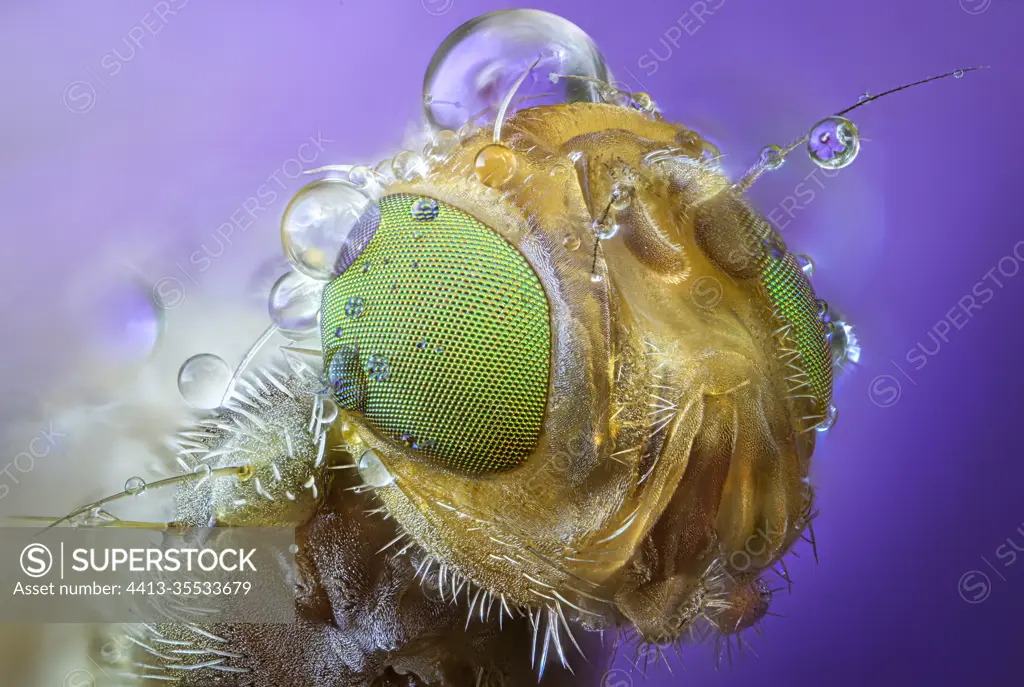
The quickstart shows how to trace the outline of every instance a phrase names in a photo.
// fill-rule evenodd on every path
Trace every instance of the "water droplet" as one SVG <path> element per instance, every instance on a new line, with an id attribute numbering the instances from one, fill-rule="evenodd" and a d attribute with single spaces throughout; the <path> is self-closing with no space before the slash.
<path id="1" fill-rule="evenodd" d="M 475 160 L 475 173 L 479 181 L 490 188 L 498 188 L 512 180 L 516 173 L 518 166 L 518 160 L 514 152 L 506 146 L 499 144 L 490 144 L 480 150 Z"/>
<path id="2" fill-rule="evenodd" d="M 355 296 L 349 298 L 345 306 L 345 313 L 347 317 L 354 318 L 361 317 L 365 309 L 365 300 L 361 297 Z"/>
<path id="3" fill-rule="evenodd" d="M 609 217 L 606 216 L 594 222 L 593 227 L 596 237 L 601 240 L 608 240 L 614 237 L 619 231 L 620 226 Z"/>
<path id="4" fill-rule="evenodd" d="M 460 137 L 458 133 L 450 129 L 445 129 L 436 133 L 432 140 L 426 147 L 424 151 L 425 156 L 432 160 L 441 161 L 449 157 L 458 147 L 460 143 Z"/>
<path id="5" fill-rule="evenodd" d="M 622 183 L 616 183 L 612 189 L 611 208 L 618 212 L 624 211 L 630 206 L 632 198 L 632 190 L 629 185 Z"/>
<path id="6" fill-rule="evenodd" d="M 858 97 L 858 103 L 863 103 L 870 99 L 872 97 L 870 93 L 866 92 L 865 92 Z"/>
<path id="7" fill-rule="evenodd" d="M 767 146 L 761 150 L 760 157 L 761 162 L 768 170 L 775 170 L 781 167 L 784 161 L 783 152 L 780 146 L 772 144 Z"/>
<path id="8" fill-rule="evenodd" d="M 361 478 L 368 485 L 375 488 L 380 488 L 389 486 L 395 482 L 394 477 L 382 462 L 379 455 L 373 449 L 368 449 L 361 454 L 357 463 L 357 468 Z"/>
<path id="9" fill-rule="evenodd" d="M 822 432 L 826 432 L 832 429 L 834 426 L 838 417 L 838 409 L 834 403 L 830 403 L 826 411 L 824 418 L 816 427 L 817 431 Z"/>
<path id="10" fill-rule="evenodd" d="M 838 169 L 848 166 L 857 157 L 860 147 L 860 139 L 855 125 L 850 121 L 841 117 L 833 116 L 822 120 L 811 129 L 808 139 L 808 149 L 811 159 L 820 167 L 828 169 Z"/>
<path id="11" fill-rule="evenodd" d="M 340 249 L 369 203 L 369 197 L 361 190 L 348 182 L 336 179 L 326 179 L 314 182 L 302 188 L 291 201 L 284 212 L 281 228 L 282 243 L 288 260 L 301 272 L 314 279 L 331 280 L 334 263 Z"/>
<path id="12" fill-rule="evenodd" d="M 577 26 L 557 15 L 535 10 L 503 10 L 482 15 L 460 26 L 446 38 L 433 57 L 426 73 L 423 91 L 433 99 L 424 105 L 428 119 L 434 127 L 452 129 L 461 125 L 469 115 L 490 108 L 496 109 L 515 83 L 537 62 L 517 91 L 510 113 L 517 108 L 583 101 L 598 102 L 597 84 L 579 79 L 557 78 L 557 75 L 576 75 L 607 82 L 609 77 L 604 59 L 591 39 Z"/>
<path id="13" fill-rule="evenodd" d="M 601 86 L 598 90 L 600 100 L 604 103 L 615 107 L 628 108 L 633 105 L 633 99 L 629 93 L 610 86 Z"/>
<path id="14" fill-rule="evenodd" d="M 415 269 L 420 267 L 420 263 L 418 260 L 415 260 L 411 262 L 411 267 Z"/>
<path id="15" fill-rule="evenodd" d="M 141 477 L 133 476 L 127 480 L 124 486 L 124 491 L 131 495 L 137 495 L 143 492 L 146 487 L 146 482 Z"/>
<path id="16" fill-rule="evenodd" d="M 595 273 L 591 273 L 591 281 L 594 283 L 599 283 L 603 281 L 603 277 L 599 274 Z"/>
<path id="17" fill-rule="evenodd" d="M 413 204 L 411 210 L 411 216 L 415 219 L 421 221 L 430 221 L 436 218 L 440 212 L 440 208 L 438 202 L 431 198 L 424 197 L 416 200 Z"/>
<path id="18" fill-rule="evenodd" d="M 703 142 L 699 134 L 691 130 L 684 129 L 675 135 L 675 141 L 677 145 L 695 154 L 703 149 Z"/>
<path id="19" fill-rule="evenodd" d="M 366 397 L 366 381 L 359 364 L 357 351 L 350 346 L 343 346 L 332 354 L 327 369 L 327 380 L 334 393 L 338 404 L 347 410 L 360 411 L 364 409 Z"/>
<path id="20" fill-rule="evenodd" d="M 954 78 L 959 79 L 963 77 L 964 75 L 964 71 L 962 70 L 957 70 L 953 73 Z"/>
<path id="21" fill-rule="evenodd" d="M 846 322 L 839 320 L 832 322 L 833 336 L 831 340 L 832 356 L 836 363 L 847 361 L 858 364 L 861 354 L 861 347 L 852 326 Z"/>
<path id="22" fill-rule="evenodd" d="M 464 124 L 458 131 L 458 135 L 461 143 L 465 143 L 469 139 L 478 134 L 482 129 L 475 121 L 471 121 Z"/>
<path id="23" fill-rule="evenodd" d="M 337 405 L 331 399 L 323 398 L 320 404 L 320 408 L 319 417 L 321 425 L 329 425 L 337 419 L 339 412 Z"/>
<path id="24" fill-rule="evenodd" d="M 369 272 L 371 268 L 371 263 L 367 262 L 366 262 L 362 264 L 361 272 L 365 274 Z"/>
<path id="25" fill-rule="evenodd" d="M 393 158 L 388 158 L 378 163 L 374 170 L 375 177 L 382 185 L 386 185 L 396 180 L 393 171 Z"/>
<path id="26" fill-rule="evenodd" d="M 818 299 L 816 302 L 816 310 L 818 318 L 824 321 L 828 321 L 827 317 L 829 312 L 829 307 L 828 302 L 822 299 Z"/>
<path id="27" fill-rule="evenodd" d="M 574 234 L 568 234 L 563 237 L 562 243 L 564 247 L 571 251 L 577 250 L 581 246 L 581 241 L 579 237 Z"/>
<path id="28" fill-rule="evenodd" d="M 372 354 L 367 359 L 365 370 L 369 378 L 375 381 L 381 382 L 386 381 L 390 372 L 388 362 L 385 357 L 377 354 Z"/>
<path id="29" fill-rule="evenodd" d="M 312 281 L 298 272 L 290 271 L 281 276 L 272 288 L 268 302 L 268 308 L 271 320 L 285 335 L 297 337 L 309 335 L 317 329 L 317 318 L 323 286 L 323 282 Z"/>
<path id="30" fill-rule="evenodd" d="M 805 254 L 799 254 L 794 257 L 796 262 L 806 277 L 810 278 L 814 276 L 816 268 L 816 266 L 812 258 Z"/>
<path id="31" fill-rule="evenodd" d="M 645 92 L 637 92 L 632 95 L 633 101 L 633 106 L 642 112 L 651 113 L 656 109 L 655 105 L 650 95 Z"/>
<path id="32" fill-rule="evenodd" d="M 289 545 L 288 550 L 289 552 L 293 554 L 297 554 L 299 550 L 299 549 L 298 545 L 294 544 Z"/>
<path id="33" fill-rule="evenodd" d="M 202 409 L 212 409 L 219 406 L 232 375 L 232 371 L 224 360 L 214 354 L 200 354 L 187 359 L 179 370 L 177 382 L 179 391 L 184 400 L 194 407 Z"/>
<path id="34" fill-rule="evenodd" d="M 426 166 L 422 157 L 411 151 L 403 151 L 394 157 L 392 164 L 392 171 L 396 179 L 402 181 L 412 181 L 425 175 L 426 171 Z"/>
<path id="35" fill-rule="evenodd" d="M 414 436 L 408 433 L 404 433 L 400 435 L 399 440 L 403 445 L 411 447 L 415 444 L 416 440 Z"/>
<path id="36" fill-rule="evenodd" d="M 369 167 L 362 165 L 358 165 L 353 167 L 349 170 L 348 177 L 349 182 L 360 189 L 368 189 L 375 185 L 376 181 L 374 173 Z"/>

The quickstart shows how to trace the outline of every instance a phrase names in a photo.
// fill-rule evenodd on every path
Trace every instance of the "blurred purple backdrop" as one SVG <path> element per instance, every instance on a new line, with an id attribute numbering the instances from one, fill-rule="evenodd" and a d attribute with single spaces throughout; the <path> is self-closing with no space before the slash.
<path id="1" fill-rule="evenodd" d="M 749 637 L 758 654 L 716 674 L 709 649 L 687 650 L 687 670 L 655 673 L 650 685 L 1022 684 L 1024 560 L 1009 559 L 1007 537 L 1023 548 L 1024 479 L 1019 430 L 1024 408 L 1018 319 L 1024 304 L 1024 224 L 1020 217 L 1024 0 L 866 0 L 850 3 L 792 0 L 615 1 L 537 0 L 531 6 L 565 15 L 594 37 L 619 82 L 651 93 L 669 119 L 688 123 L 720 144 L 729 172 L 741 172 L 767 143 L 786 144 L 823 116 L 856 102 L 858 96 L 968 65 L 988 64 L 994 68 L 897 94 L 854 113 L 865 142 L 856 164 L 829 178 L 800 155 L 758 183 L 752 195 L 779 225 L 790 247 L 815 257 L 818 293 L 850 315 L 864 348 L 862 362 L 838 390 L 839 421 L 816 454 L 818 566 L 805 548 L 789 564 L 795 593 L 777 599 L 765 642 Z M 472 16 L 511 5 L 483 0 L 323 0 L 223 2 L 119 0 L 98 4 L 41 1 L 0 6 L 0 61 L 4 90 L 0 177 L 7 265 L 0 301 L 6 336 L 4 417 L 15 416 L 19 392 L 53 378 L 69 334 L 67 321 L 51 314 L 75 293 L 78 276 L 114 253 L 148 255 L 134 266 L 151 283 L 163 280 L 180 311 L 239 296 L 255 263 L 280 254 L 277 224 L 288 198 L 304 181 L 283 173 L 277 200 L 202 273 L 187 258 L 312 137 L 324 146 L 314 163 L 376 163 L 419 117 L 421 78 L 434 49 L 450 31 Z M 615 672 L 605 687 L 625 687 L 638 677 Z M 263 325 L 256 319 L 237 339 L 252 341 Z M 199 334 L 194 352 L 210 348 Z M 174 328 L 177 307 L 164 324 Z"/>

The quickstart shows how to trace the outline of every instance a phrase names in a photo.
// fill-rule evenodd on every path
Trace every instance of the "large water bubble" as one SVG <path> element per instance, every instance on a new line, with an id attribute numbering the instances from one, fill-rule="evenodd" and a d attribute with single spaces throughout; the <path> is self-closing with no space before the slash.
<path id="1" fill-rule="evenodd" d="M 268 302 L 268 309 L 272 322 L 286 335 L 298 338 L 307 336 L 316 330 L 323 283 L 309 279 L 303 275 L 293 271 L 289 271 L 280 277 L 271 290 Z"/>
<path id="2" fill-rule="evenodd" d="M 204 353 L 192 357 L 185 361 L 179 371 L 177 383 L 179 391 L 184 400 L 194 407 L 202 409 L 212 409 L 220 406 L 223 396 L 232 376 L 232 370 L 222 358 L 213 354 Z"/>
<path id="3" fill-rule="evenodd" d="M 365 192 L 349 182 L 336 179 L 326 179 L 315 181 L 301 189 L 286 208 L 282 221 L 282 243 L 289 261 L 301 272 L 315 279 L 328 280 L 332 278 L 332 270 L 340 248 L 370 201 Z"/>
<path id="4" fill-rule="evenodd" d="M 603 57 L 590 37 L 574 24 L 558 16 L 538 10 L 517 9 L 492 12 L 473 19 L 461 26 L 446 38 L 431 60 L 424 80 L 424 105 L 428 121 L 437 128 L 457 130 L 471 118 L 487 108 L 497 108 L 519 78 L 536 64 L 517 92 L 510 112 L 520 107 L 583 101 L 596 102 L 600 100 L 598 85 L 591 81 L 561 78 L 551 79 L 551 74 L 580 76 L 607 82 L 610 77 Z"/>

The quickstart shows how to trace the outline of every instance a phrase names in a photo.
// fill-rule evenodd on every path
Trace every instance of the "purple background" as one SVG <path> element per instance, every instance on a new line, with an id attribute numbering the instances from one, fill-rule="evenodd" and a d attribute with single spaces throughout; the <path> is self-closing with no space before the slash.
<path id="1" fill-rule="evenodd" d="M 759 657 L 715 674 L 708 649 L 687 650 L 687 670 L 664 671 L 649 684 L 1022 684 L 1024 560 L 999 560 L 995 551 L 1024 522 L 1020 314 L 1024 305 L 1024 276 L 986 276 L 1022 239 L 1022 0 L 706 0 L 713 13 L 700 22 L 687 2 L 536 1 L 532 6 L 566 15 L 602 47 L 616 79 L 650 92 L 668 117 L 700 129 L 725 152 L 725 168 L 738 175 L 768 142 L 786 145 L 819 118 L 856 102 L 860 92 L 875 92 L 967 65 L 992 64 L 993 69 L 912 89 L 853 114 L 866 140 L 857 163 L 833 178 L 818 177 L 814 200 L 773 214 L 791 248 L 811 254 L 818 263 L 817 292 L 850 315 L 865 349 L 861 364 L 845 380 L 837 395 L 841 419 L 816 453 L 820 565 L 806 552 L 789 561 L 795 594 L 779 599 L 768 622 L 768 645 L 752 636 Z M 0 311 L 7 330 L 3 414 L 13 419 L 21 392 L 49 385 L 62 370 L 62 352 L 75 343 L 66 316 L 88 266 L 130 261 L 150 282 L 172 276 L 182 284 L 183 302 L 164 318 L 169 333 L 180 319 L 209 317 L 219 303 L 245 302 L 252 266 L 280 253 L 276 225 L 288 198 L 304 181 L 285 179 L 289 190 L 206 271 L 183 276 L 179 267 L 301 144 L 319 131 L 332 141 L 318 163 L 376 163 L 418 119 L 421 79 L 434 48 L 454 28 L 474 15 L 510 6 L 482 0 L 300 0 L 295 2 L 190 2 L 163 22 L 154 19 L 151 0 L 6 3 L 0 8 L 0 71 L 5 85 L 0 129 L 0 208 L 4 215 L 6 266 Z M 815 169 L 801 154 L 761 181 L 752 193 L 763 211 L 786 207 L 784 199 Z M 915 364 L 906 360 L 919 341 L 933 352 L 929 333 L 983 279 L 994 296 L 949 330 L 938 351 Z M 256 315 L 214 338 L 214 328 L 200 329 L 188 341 L 186 355 L 220 346 L 226 358 L 257 336 L 266 320 Z M 130 54 L 124 40 L 143 18 L 156 30 L 112 76 L 111 49 Z M 990 579 L 989 598 L 966 603 L 982 590 L 973 569 Z M 1021 268 L 1016 258 L 1002 261 L 1005 275 Z"/>

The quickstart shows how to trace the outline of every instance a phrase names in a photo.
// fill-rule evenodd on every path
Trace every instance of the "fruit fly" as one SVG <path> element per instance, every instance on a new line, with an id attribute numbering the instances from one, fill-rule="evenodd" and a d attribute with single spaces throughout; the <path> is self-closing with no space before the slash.
<path id="1" fill-rule="evenodd" d="M 236 372 L 220 405 L 177 436 L 178 475 L 72 512 L 63 522 L 113 521 L 104 507 L 115 498 L 167 486 L 177 488 L 176 519 L 164 527 L 276 526 L 297 528 L 296 627 L 154 624 L 129 629 L 133 650 L 117 657 L 135 676 L 191 684 L 310 685 L 505 685 L 541 679 L 552 661 L 572 671 L 589 632 L 609 632 L 665 661 L 664 650 L 713 636 L 717 654 L 728 653 L 769 612 L 775 577 L 789 583 L 784 558 L 801 538 L 813 544 L 814 493 L 808 472 L 817 437 L 835 424 L 834 376 L 860 353 L 852 328 L 812 288 L 810 258 L 790 253 L 781 236 L 745 198 L 746 188 L 801 148 L 822 168 L 844 168 L 858 155 L 860 136 L 846 114 L 886 92 L 822 120 L 788 147 L 770 146 L 738 181 L 723 175 L 715 146 L 693 130 L 666 120 L 649 95 L 617 89 L 580 29 L 542 12 L 515 11 L 487 14 L 452 33 L 427 73 L 430 87 L 445 69 L 474 67 L 462 48 L 511 26 L 514 35 L 576 47 L 578 60 L 559 72 L 531 57 L 504 87 L 475 84 L 491 100 L 458 131 L 444 128 L 445 105 L 464 109 L 468 103 L 427 95 L 434 133 L 422 156 L 407 150 L 377 167 L 334 167 L 342 176 L 313 183 L 286 210 L 282 238 L 296 269 L 316 282 L 318 350 L 300 342 L 285 348 L 278 365 Z M 551 103 L 516 97 L 539 70 L 562 97 Z M 558 685 L 586 678 L 563 672 Z"/>

